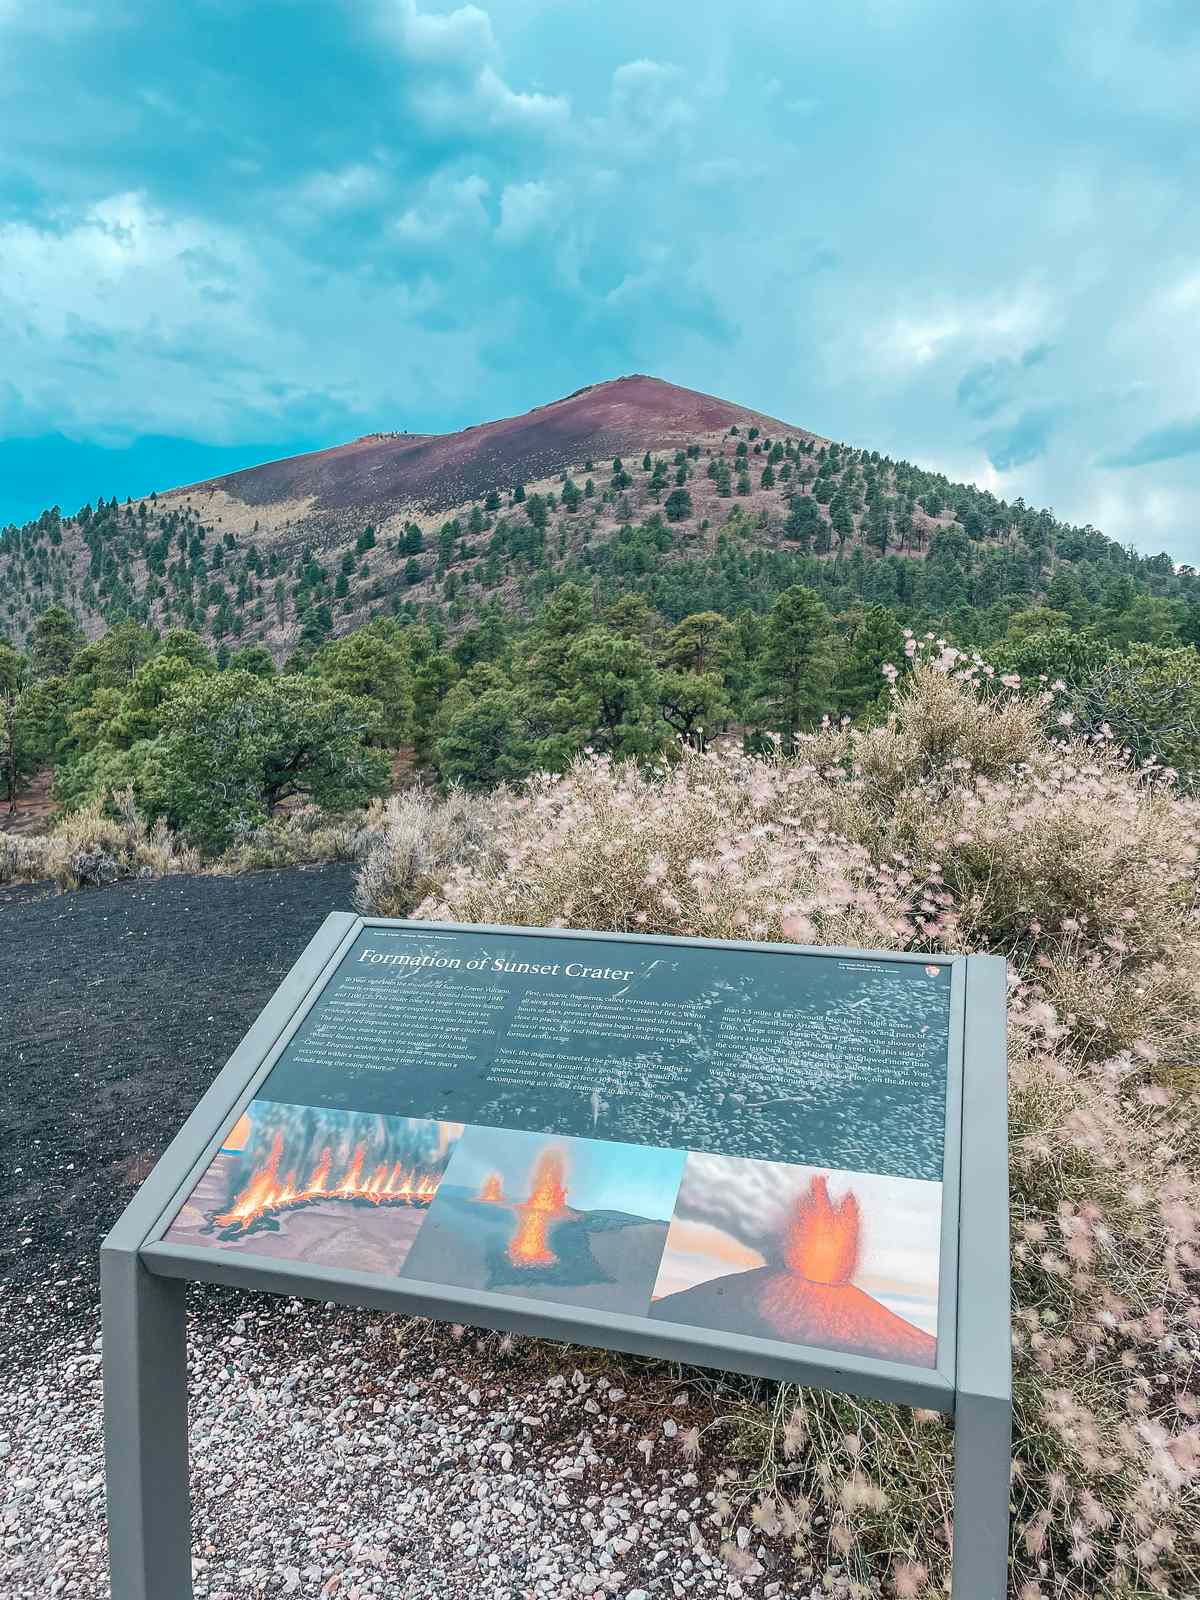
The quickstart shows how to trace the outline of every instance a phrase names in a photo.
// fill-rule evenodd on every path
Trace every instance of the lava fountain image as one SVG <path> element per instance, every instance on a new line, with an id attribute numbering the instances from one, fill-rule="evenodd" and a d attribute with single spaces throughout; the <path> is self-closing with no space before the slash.
<path id="1" fill-rule="evenodd" d="M 462 1125 L 255 1101 L 230 1134 L 230 1141 L 210 1170 L 224 1173 L 224 1199 L 207 1210 L 209 1226 L 231 1238 L 270 1224 L 272 1220 L 319 1206 L 396 1207 L 427 1207 L 435 1194 Z"/>
<path id="2" fill-rule="evenodd" d="M 837 1339 L 838 1346 L 891 1359 L 902 1359 L 932 1366 L 935 1345 L 933 1340 L 850 1282 L 858 1266 L 861 1244 L 861 1221 L 857 1197 L 850 1190 L 836 1206 L 829 1197 L 826 1176 L 813 1176 L 807 1190 L 798 1195 L 784 1234 L 782 1256 L 787 1271 L 774 1271 L 757 1286 L 757 1308 L 764 1321 L 781 1337 L 811 1339 L 814 1327 Z"/>
<path id="3" fill-rule="evenodd" d="M 860 1239 L 860 1222 L 858 1202 L 853 1192 L 847 1193 L 837 1205 L 830 1201 L 827 1178 L 823 1175 L 812 1179 L 808 1190 L 798 1197 L 785 1238 L 784 1259 L 789 1268 L 811 1282 L 832 1285 L 846 1284 L 851 1280 L 858 1264 Z"/>
<path id="4" fill-rule="evenodd" d="M 499 1204 L 504 1203 L 503 1182 L 502 1175 L 498 1172 L 493 1172 L 484 1180 L 477 1197 L 480 1202 Z"/>
<path id="5" fill-rule="evenodd" d="M 458 1123 L 256 1100 L 236 1122 L 165 1233 L 169 1241 L 393 1276 L 400 1270 L 427 1216 L 464 1127 Z"/>
<path id="6" fill-rule="evenodd" d="M 547 1238 L 550 1223 L 566 1215 L 565 1159 L 562 1151 L 551 1147 L 540 1153 L 534 1166 L 529 1199 L 516 1206 L 516 1228 L 508 1246 L 508 1256 L 513 1265 L 529 1268 L 555 1265 L 558 1258 L 548 1245 Z"/>
<path id="7" fill-rule="evenodd" d="M 641 1315 L 649 1304 L 685 1159 L 683 1153 L 518 1129 L 468 1126 L 457 1144 L 436 1197 L 413 1242 L 401 1275 L 424 1285 L 449 1284 L 486 1292 Z"/>

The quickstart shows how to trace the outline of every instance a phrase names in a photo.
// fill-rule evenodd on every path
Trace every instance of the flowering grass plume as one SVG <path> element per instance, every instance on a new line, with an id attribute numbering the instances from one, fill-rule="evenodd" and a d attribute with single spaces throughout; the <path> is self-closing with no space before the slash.
<path id="1" fill-rule="evenodd" d="M 1010 963 L 1010 1061 L 1015 1393 L 1011 1592 L 1022 1600 L 1189 1594 L 1200 1588 L 1200 1185 L 1198 852 L 1200 811 L 1161 768 L 1135 767 L 1105 739 L 1081 739 L 1046 715 L 1047 697 L 987 679 L 981 665 L 935 643 L 914 646 L 886 723 L 866 731 L 830 727 L 802 741 L 795 758 L 756 759 L 732 750 L 689 751 L 652 772 L 594 757 L 495 801 L 492 844 L 468 858 L 455 846 L 417 914 L 456 920 L 1003 954 Z M 744 1463 L 742 1512 L 872 1591 L 912 1597 L 944 1593 L 949 1567 L 952 1431 L 938 1416 L 785 1388 L 729 1414 L 720 1442 Z M 372 864 L 360 890 L 364 909 L 381 909 L 370 884 L 388 884 L 387 863 Z M 406 864 L 396 875 L 406 886 L 420 877 Z"/>

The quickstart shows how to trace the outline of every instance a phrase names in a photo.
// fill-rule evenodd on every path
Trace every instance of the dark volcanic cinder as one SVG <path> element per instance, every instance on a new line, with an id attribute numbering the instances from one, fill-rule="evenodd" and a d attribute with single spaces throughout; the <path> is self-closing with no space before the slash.
<path id="1" fill-rule="evenodd" d="M 0 905 L 0 1167 L 6 1178 L 0 1189 L 0 1361 L 35 1360 L 45 1335 L 94 1323 L 99 1242 L 329 911 L 350 907 L 352 869 L 336 866 L 227 877 L 176 877 Z"/>

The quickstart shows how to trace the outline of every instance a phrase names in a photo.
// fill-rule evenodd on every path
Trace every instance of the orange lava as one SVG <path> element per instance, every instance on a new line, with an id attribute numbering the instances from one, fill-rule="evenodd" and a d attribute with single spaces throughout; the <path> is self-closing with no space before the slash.
<path id="1" fill-rule="evenodd" d="M 383 1162 L 366 1174 L 366 1146 L 358 1143 L 344 1172 L 334 1176 L 331 1150 L 326 1146 L 305 1182 L 298 1183 L 294 1169 L 279 1177 L 283 1156 L 283 1133 L 276 1132 L 268 1159 L 256 1170 L 225 1213 L 212 1219 L 219 1228 L 236 1227 L 246 1230 L 263 1217 L 319 1199 L 343 1199 L 365 1201 L 375 1204 L 427 1204 L 437 1192 L 439 1178 L 393 1163 Z"/>
<path id="2" fill-rule="evenodd" d="M 755 1297 L 759 1314 L 773 1331 L 786 1339 L 850 1350 L 875 1357 L 932 1367 L 936 1357 L 936 1340 L 900 1317 L 851 1282 L 858 1265 L 860 1249 L 860 1214 L 857 1199 L 850 1191 L 836 1205 L 829 1197 L 826 1177 L 817 1175 L 798 1199 L 786 1231 L 783 1253 L 787 1269 L 770 1272 L 758 1282 Z"/>
<path id="3" fill-rule="evenodd" d="M 541 1153 L 535 1166 L 528 1200 L 516 1207 L 517 1226 L 508 1246 L 509 1259 L 515 1265 L 523 1267 L 550 1266 L 559 1260 L 549 1247 L 547 1237 L 550 1223 L 563 1214 L 566 1200 L 564 1155 L 560 1150 L 550 1148 Z"/>
<path id="4" fill-rule="evenodd" d="M 502 1203 L 504 1199 L 502 1177 L 499 1172 L 493 1172 L 484 1180 L 477 1198 L 480 1202 Z"/>
<path id="5" fill-rule="evenodd" d="M 797 1200 L 785 1239 L 784 1259 L 788 1267 L 812 1283 L 831 1285 L 846 1284 L 851 1280 L 858 1264 L 860 1237 L 860 1219 L 858 1203 L 852 1191 L 835 1205 L 829 1198 L 827 1180 L 823 1175 L 812 1178 L 808 1191 Z"/>

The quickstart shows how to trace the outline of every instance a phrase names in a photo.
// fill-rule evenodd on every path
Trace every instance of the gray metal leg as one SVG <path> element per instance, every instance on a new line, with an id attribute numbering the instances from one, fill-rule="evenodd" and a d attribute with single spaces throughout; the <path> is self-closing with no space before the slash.
<path id="1" fill-rule="evenodd" d="M 1008 1584 L 1011 1435 L 1011 1404 L 1006 1397 L 959 1393 L 956 1402 L 955 1435 L 955 1489 L 952 1600 L 1005 1600 Z"/>
<path id="2" fill-rule="evenodd" d="M 188 1470 L 185 1282 L 150 1275 L 134 1251 L 103 1249 L 101 1255 L 104 1405 L 109 1557 L 113 1600 L 192 1600 Z"/>
<path id="3" fill-rule="evenodd" d="M 1008 1567 L 1012 1412 L 1008 1190 L 1007 1071 L 1005 1040 L 1006 965 L 1000 958 L 971 956 L 967 964 L 958 1257 L 954 1551 L 952 1585 L 953 1600 L 1006 1600 Z"/>

